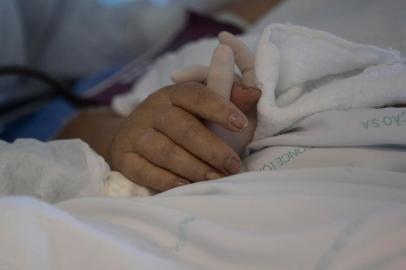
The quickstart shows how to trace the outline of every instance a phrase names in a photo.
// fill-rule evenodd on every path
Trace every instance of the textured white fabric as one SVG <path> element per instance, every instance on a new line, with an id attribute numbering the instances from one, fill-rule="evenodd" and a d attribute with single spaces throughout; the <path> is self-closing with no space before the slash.
<path id="1" fill-rule="evenodd" d="M 348 110 L 356 108 L 375 108 L 400 103 L 406 103 L 406 65 L 399 52 L 381 49 L 376 47 L 351 43 L 325 32 L 313 30 L 300 26 L 273 24 L 265 28 L 257 47 L 255 73 L 258 87 L 263 91 L 257 107 L 258 117 L 258 123 L 254 139 L 260 139 L 269 137 L 289 128 L 296 122 L 310 115 L 327 110 Z M 278 101 L 279 97 L 283 99 L 282 103 Z"/>
<path id="2" fill-rule="evenodd" d="M 403 269 L 406 264 L 405 250 L 406 246 L 406 175 L 401 173 L 353 168 L 337 168 L 333 169 L 310 169 L 243 174 L 218 181 L 185 186 L 151 198 L 87 198 L 70 200 L 57 205 L 60 209 L 26 198 L 0 198 L 0 268 L 5 269 L 159 269 L 312 269 Z"/>
<path id="3" fill-rule="evenodd" d="M 348 40 L 364 44 L 369 44 L 384 48 L 392 48 L 400 51 L 406 55 L 406 28 L 402 26 L 406 25 L 406 1 L 402 0 L 388 0 L 384 1 L 378 0 L 287 0 L 276 6 L 276 8 L 266 15 L 249 30 L 249 34 L 261 34 L 264 28 L 271 23 L 290 23 L 329 32 Z"/>
<path id="4" fill-rule="evenodd" d="M 104 195 L 104 181 L 108 178 L 109 167 L 102 158 L 95 153 L 88 145 L 79 140 L 56 141 L 45 143 L 30 139 L 22 139 L 10 144 L 0 140 L 0 196 L 23 195 L 32 196 L 51 203 L 54 203 L 71 198 L 83 196 L 100 196 Z"/>
<path id="5" fill-rule="evenodd" d="M 111 197 L 127 197 L 136 196 L 141 197 L 150 196 L 156 193 L 145 187 L 139 185 L 126 178 L 126 177 L 119 172 L 111 171 L 104 185 L 104 195 Z"/>

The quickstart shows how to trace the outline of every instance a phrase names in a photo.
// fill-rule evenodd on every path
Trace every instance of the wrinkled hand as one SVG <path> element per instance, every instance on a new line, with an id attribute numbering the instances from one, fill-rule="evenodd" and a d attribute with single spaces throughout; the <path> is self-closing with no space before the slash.
<path id="1" fill-rule="evenodd" d="M 233 103 L 199 83 L 193 82 L 188 82 L 162 88 L 150 96 L 135 109 L 118 131 L 112 143 L 110 153 L 110 163 L 114 169 L 123 173 L 126 177 L 139 184 L 160 191 L 164 191 L 179 186 L 199 181 L 210 180 L 237 173 L 240 169 L 241 163 L 239 156 L 226 144 L 217 137 L 203 124 L 201 120 L 211 121 L 230 131 L 239 132 L 247 125 L 247 118 L 237 106 L 246 112 L 256 104 L 260 95 L 260 91 L 254 88 L 248 88 L 238 84 L 233 85 L 232 99 Z"/>

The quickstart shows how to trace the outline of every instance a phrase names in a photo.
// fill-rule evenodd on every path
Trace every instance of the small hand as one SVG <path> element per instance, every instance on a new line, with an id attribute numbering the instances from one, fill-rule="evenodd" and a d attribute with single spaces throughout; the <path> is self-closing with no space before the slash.
<path id="1" fill-rule="evenodd" d="M 110 163 L 113 168 L 123 173 L 126 177 L 139 184 L 159 191 L 163 191 L 193 182 L 216 179 L 228 175 L 239 173 L 241 162 L 239 156 L 226 144 L 212 133 L 200 120 L 205 120 L 213 122 L 228 130 L 239 132 L 247 125 L 247 118 L 236 105 L 210 90 L 202 84 L 194 82 L 188 82 L 180 84 L 164 87 L 150 96 L 135 109 L 118 131 L 111 146 L 110 157 Z M 234 103 L 241 107 L 245 111 L 256 105 L 260 95 L 260 91 L 253 88 L 248 88 L 236 84 L 233 88 Z"/>
<path id="2" fill-rule="evenodd" d="M 205 83 L 209 89 L 219 94 L 228 100 L 234 101 L 233 99 L 239 100 L 238 95 L 233 97 L 232 90 L 234 85 L 237 83 L 252 87 L 256 85 L 254 68 L 255 64 L 255 59 L 249 48 L 240 40 L 231 34 L 226 32 L 221 32 L 218 37 L 220 43 L 214 51 L 209 66 L 194 66 L 175 71 L 172 75 L 172 80 L 176 83 L 191 81 L 195 81 Z M 239 154 L 243 154 L 246 147 L 252 140 L 257 124 L 257 117 L 256 112 L 255 107 L 248 107 L 252 110 L 247 110 L 248 126 L 242 132 L 238 133 L 231 132 L 210 123 L 207 124 L 210 130 L 229 145 Z M 240 100 L 249 99 L 249 95 L 239 92 Z M 240 69 L 241 77 L 235 73 L 235 64 Z"/>

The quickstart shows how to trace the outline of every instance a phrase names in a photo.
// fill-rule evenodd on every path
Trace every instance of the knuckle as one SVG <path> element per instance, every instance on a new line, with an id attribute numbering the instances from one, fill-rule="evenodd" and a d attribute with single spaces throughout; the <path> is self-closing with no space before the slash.
<path id="1" fill-rule="evenodd" d="M 211 94 L 210 90 L 206 89 L 208 90 L 203 90 L 195 91 L 194 99 L 193 100 L 193 104 L 197 107 L 206 107 L 210 102 L 214 102 L 216 100 L 212 98 L 211 97 L 210 93 Z"/>
<path id="2" fill-rule="evenodd" d="M 142 170 L 139 169 L 140 163 L 139 164 L 140 158 L 138 157 L 134 159 L 129 157 L 129 155 L 124 155 L 118 162 L 118 168 L 120 172 L 121 172 L 128 178 L 135 182 L 140 183 L 141 180 L 142 182 Z"/>
<path id="3" fill-rule="evenodd" d="M 165 191 L 175 187 L 176 184 L 174 184 L 178 181 L 178 177 L 175 176 L 175 175 L 168 173 L 167 173 L 164 171 L 160 171 L 155 175 L 153 179 L 154 183 L 154 188 L 158 189 L 160 191 Z"/>
<path id="4" fill-rule="evenodd" d="M 208 98 L 208 92 L 206 87 L 199 83 L 191 81 L 187 82 L 185 82 L 178 85 L 177 86 L 172 93 L 173 100 L 180 103 L 184 102 L 188 102 L 189 103 L 194 105 L 192 106 L 198 106 L 207 102 Z"/>
<path id="5" fill-rule="evenodd" d="M 158 162 L 161 164 L 165 164 L 169 165 L 173 163 L 174 159 L 178 156 L 178 152 L 176 147 L 173 143 L 169 142 L 164 142 L 159 145 L 159 147 L 160 153 L 157 158 Z"/>
<path id="6" fill-rule="evenodd" d="M 153 145 L 156 137 L 156 133 L 154 129 L 152 128 L 148 129 L 145 129 L 138 137 L 134 143 L 135 145 L 135 150 L 141 151 L 145 149 L 147 147 Z"/>
<path id="7" fill-rule="evenodd" d="M 149 171 L 145 171 L 138 179 L 138 183 L 142 184 L 143 185 L 154 189 L 158 188 L 159 190 L 159 184 L 160 178 L 156 175 Z"/>
<path id="8" fill-rule="evenodd" d="M 188 122 L 186 121 L 179 125 L 178 130 L 178 136 L 177 140 L 178 140 L 185 143 L 193 141 L 195 139 L 200 137 L 202 132 L 200 127 L 194 123 Z"/>
<path id="9" fill-rule="evenodd" d="M 155 114 L 154 121 L 154 126 L 158 128 L 162 128 L 172 124 L 176 119 L 176 114 L 175 112 L 177 108 L 173 106 L 163 106 L 165 107 L 161 107 L 159 111 L 160 112 L 159 114 Z"/>
<path id="10" fill-rule="evenodd" d="M 209 159 L 214 166 L 218 168 L 222 168 L 227 157 L 228 157 L 231 155 L 227 148 L 220 144 L 218 144 L 214 146 L 213 145 L 212 150 L 209 154 Z"/>

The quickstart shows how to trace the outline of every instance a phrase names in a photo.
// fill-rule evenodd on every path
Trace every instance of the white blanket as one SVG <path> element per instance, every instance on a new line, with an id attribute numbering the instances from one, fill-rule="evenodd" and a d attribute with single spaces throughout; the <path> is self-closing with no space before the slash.
<path id="1" fill-rule="evenodd" d="M 0 198 L 0 269 L 122 269 L 304 269 L 406 269 L 406 174 L 384 171 L 353 168 L 331 168 L 326 169 L 309 169 L 255 173 L 247 173 L 214 182 L 206 182 L 175 189 L 151 198 L 88 198 L 71 200 L 61 203 L 55 207 L 27 198 Z"/>

